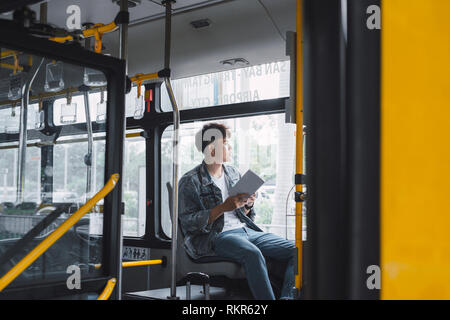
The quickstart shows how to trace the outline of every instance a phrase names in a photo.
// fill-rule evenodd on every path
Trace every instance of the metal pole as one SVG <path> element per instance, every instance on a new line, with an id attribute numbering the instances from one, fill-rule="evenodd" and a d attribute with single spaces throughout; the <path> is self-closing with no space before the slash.
<path id="1" fill-rule="evenodd" d="M 165 47 L 164 64 L 164 68 L 169 70 L 170 66 L 171 44 L 171 29 L 172 7 L 172 1 L 174 0 L 164 0 L 163 3 L 166 7 L 165 16 Z"/>
<path id="2" fill-rule="evenodd" d="M 19 133 L 19 145 L 17 167 L 17 182 L 16 203 L 23 203 L 23 193 L 24 185 L 26 153 L 27 137 L 27 116 L 29 100 L 29 92 L 36 75 L 40 69 L 43 63 L 44 59 L 43 57 L 39 64 L 38 64 L 32 68 L 24 86 L 22 88 L 22 98 L 20 110 L 21 110 L 20 116 Z"/>
<path id="3" fill-rule="evenodd" d="M 179 154 L 178 150 L 179 142 L 179 136 L 180 120 L 179 111 L 173 91 L 170 80 L 169 78 L 164 78 L 165 82 L 169 96 L 173 109 L 174 122 L 173 145 L 173 201 L 172 206 L 173 210 L 172 223 L 172 238 L 171 249 L 172 253 L 171 288 L 171 298 L 176 298 L 176 267 L 177 245 L 178 217 L 178 187 L 179 165 L 178 167 L 179 159 Z"/>
<path id="4" fill-rule="evenodd" d="M 88 136 L 88 152 L 86 155 L 84 160 L 87 167 L 86 196 L 85 194 L 86 201 L 91 198 L 92 184 L 92 161 L 93 139 L 93 132 L 91 119 L 90 114 L 89 94 L 87 88 L 83 88 L 84 92 L 83 92 L 85 108 L 86 123 Z"/>
<path id="5" fill-rule="evenodd" d="M 47 17 L 48 7 L 47 2 L 44 2 L 40 4 L 40 23 L 43 24 L 47 24 Z"/>
<path id="6" fill-rule="evenodd" d="M 128 21 L 120 23 L 119 30 L 119 46 L 120 44 L 119 58 L 125 61 L 125 74 L 128 75 Z M 119 241 L 118 264 L 117 287 L 115 296 L 117 300 L 121 300 L 122 286 L 122 263 L 123 241 L 123 225 L 122 220 L 120 221 Z M 128 13 L 128 0 L 120 0 L 120 11 Z M 123 121 L 126 134 L 126 120 L 124 117 Z M 121 214 L 119 219 L 122 219 L 122 215 Z"/>
<path id="7" fill-rule="evenodd" d="M 170 299 L 179 299 L 176 295 L 176 271 L 177 243 L 178 221 L 178 198 L 179 154 L 178 150 L 179 140 L 180 115 L 169 77 L 165 77 L 164 79 L 169 96 L 173 109 L 174 132 L 173 135 L 173 193 L 172 206 L 173 210 L 172 221 L 172 231 L 171 254 L 172 267 L 171 272 L 171 278 Z M 162 3 L 164 4 L 166 9 L 165 14 L 165 41 L 164 64 L 164 69 L 170 70 L 171 42 L 171 29 L 172 7 L 172 2 L 176 2 L 173 0 L 164 0 Z"/>
<path id="8" fill-rule="evenodd" d="M 125 60 L 126 62 L 126 68 L 125 73 L 128 74 L 128 49 L 127 51 L 128 43 L 128 23 L 121 23 L 119 27 L 119 41 L 120 47 L 119 58 Z M 120 0 L 120 11 L 123 12 L 128 12 L 128 0 Z"/>

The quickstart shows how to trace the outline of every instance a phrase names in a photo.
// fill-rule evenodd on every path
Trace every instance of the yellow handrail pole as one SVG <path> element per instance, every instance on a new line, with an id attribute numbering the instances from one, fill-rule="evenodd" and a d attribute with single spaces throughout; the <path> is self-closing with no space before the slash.
<path id="1" fill-rule="evenodd" d="M 297 105 L 296 116 L 296 170 L 297 174 L 303 174 L 303 97 L 302 66 L 302 23 L 301 14 L 302 0 L 297 0 L 297 8 L 296 33 L 297 37 L 296 42 L 296 64 L 297 68 L 296 73 L 296 82 L 297 86 L 296 91 L 296 101 Z M 296 202 L 295 229 L 295 245 L 297 249 L 297 268 L 298 272 L 295 276 L 295 288 L 300 291 L 302 284 L 302 214 L 303 202 Z M 296 191 L 302 192 L 302 185 L 296 185 Z"/>
<path id="2" fill-rule="evenodd" d="M 97 299 L 98 300 L 108 300 L 112 293 L 117 282 L 115 278 L 111 278 L 107 283 L 103 291 L 99 296 Z"/>
<path id="3" fill-rule="evenodd" d="M 63 37 L 50 37 L 49 40 L 52 41 L 60 43 L 63 43 L 67 41 L 72 41 L 74 40 L 72 36 L 67 36 Z"/>
<path id="4" fill-rule="evenodd" d="M 16 54 L 18 54 L 18 51 L 10 50 L 5 51 L 1 52 L 0 57 L 1 59 L 10 57 Z"/>
<path id="5" fill-rule="evenodd" d="M 100 24 L 96 25 L 92 28 L 86 29 L 87 30 L 82 30 L 83 35 L 85 38 L 95 36 L 96 33 L 102 34 L 111 32 L 116 30 L 118 26 L 117 26 L 115 22 L 114 21 L 106 25 Z"/>
<path id="6" fill-rule="evenodd" d="M 95 52 L 97 53 L 101 53 L 102 47 L 102 37 L 104 33 L 107 33 L 116 30 L 117 26 L 115 22 L 111 23 L 107 25 L 99 24 L 94 25 L 94 27 L 89 29 L 85 30 L 82 31 L 85 38 L 92 36 L 96 37 L 95 38 Z"/>
<path id="7" fill-rule="evenodd" d="M 158 259 L 154 260 L 150 260 L 134 261 L 124 262 L 122 263 L 122 267 L 132 267 L 141 266 L 156 265 L 160 265 L 164 263 L 162 259 Z M 101 266 L 101 264 L 95 264 L 94 267 L 95 269 L 99 269 Z"/>
<path id="8" fill-rule="evenodd" d="M 126 134 L 126 138 L 129 138 L 142 137 L 142 136 L 141 132 L 137 132 L 133 133 L 128 133 Z"/>
<path id="9" fill-rule="evenodd" d="M 156 72 L 157 73 L 145 74 L 137 74 L 134 76 L 130 78 L 130 81 L 135 82 L 149 80 L 154 79 L 158 79 L 159 77 L 158 73 Z"/>
<path id="10" fill-rule="evenodd" d="M 48 236 L 18 263 L 0 279 L 0 292 L 30 265 L 38 258 L 74 225 L 89 211 L 94 207 L 96 203 L 105 197 L 115 186 L 119 178 L 119 174 L 113 174 L 105 186 L 92 198 L 77 211 L 54 231 Z"/>
<path id="11" fill-rule="evenodd" d="M 23 71 L 23 67 L 19 65 L 20 66 L 16 66 L 12 64 L 4 63 L 0 62 L 0 67 L 3 68 L 14 70 Z"/>
<path id="12" fill-rule="evenodd" d="M 154 260 L 136 261 L 124 262 L 122 263 L 122 267 L 131 267 L 142 266 L 155 265 L 159 265 L 163 264 L 163 260 L 161 259 L 158 259 Z"/>
<path id="13" fill-rule="evenodd" d="M 103 35 L 104 33 L 108 33 L 116 30 L 117 26 L 115 22 L 110 23 L 106 25 L 100 24 L 95 25 L 93 28 L 85 29 L 87 30 L 82 30 L 83 37 L 86 38 L 94 36 L 97 37 Z M 69 36 L 61 37 L 50 37 L 49 40 L 54 42 L 63 43 L 67 41 L 73 41 L 74 39 L 72 36 L 68 35 Z"/>
<path id="14" fill-rule="evenodd" d="M 15 54 L 13 55 L 14 59 L 14 67 L 13 71 L 14 70 L 13 74 L 15 75 L 20 66 L 19 65 L 19 60 L 17 56 L 17 54 Z"/>

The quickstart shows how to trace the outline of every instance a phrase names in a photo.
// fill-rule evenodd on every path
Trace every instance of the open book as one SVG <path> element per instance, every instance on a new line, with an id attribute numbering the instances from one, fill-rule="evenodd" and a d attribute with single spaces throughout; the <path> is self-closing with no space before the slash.
<path id="1" fill-rule="evenodd" d="M 230 196 L 234 196 L 241 193 L 247 193 L 249 196 L 255 193 L 265 182 L 265 181 L 252 171 L 248 170 L 234 186 L 229 190 L 229 194 Z"/>

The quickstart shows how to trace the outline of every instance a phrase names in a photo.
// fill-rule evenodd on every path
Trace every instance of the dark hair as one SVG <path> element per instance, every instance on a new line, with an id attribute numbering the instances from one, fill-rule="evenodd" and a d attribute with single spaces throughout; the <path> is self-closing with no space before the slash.
<path id="1" fill-rule="evenodd" d="M 204 125 L 202 129 L 196 134 L 196 138 L 195 140 L 197 149 L 203 153 L 205 149 L 208 145 L 212 143 L 218 138 L 223 138 L 225 139 L 230 136 L 230 132 L 229 128 L 225 125 L 220 123 L 209 123 Z M 220 136 L 213 134 L 218 131 L 220 131 Z"/>

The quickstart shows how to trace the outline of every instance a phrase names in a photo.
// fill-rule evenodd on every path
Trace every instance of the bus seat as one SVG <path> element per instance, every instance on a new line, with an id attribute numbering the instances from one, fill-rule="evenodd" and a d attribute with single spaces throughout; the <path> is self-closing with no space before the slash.
<path id="1" fill-rule="evenodd" d="M 184 237 L 179 222 L 178 225 L 177 248 L 177 281 L 184 280 L 188 273 L 197 272 L 205 273 L 211 277 L 223 276 L 229 279 L 245 279 L 245 272 L 243 267 L 239 264 L 226 258 L 216 257 L 203 257 L 199 259 L 192 259 L 186 252 L 184 248 Z M 169 197 L 169 209 L 171 218 L 173 217 L 172 202 L 173 189 L 169 181 L 166 185 Z"/>

